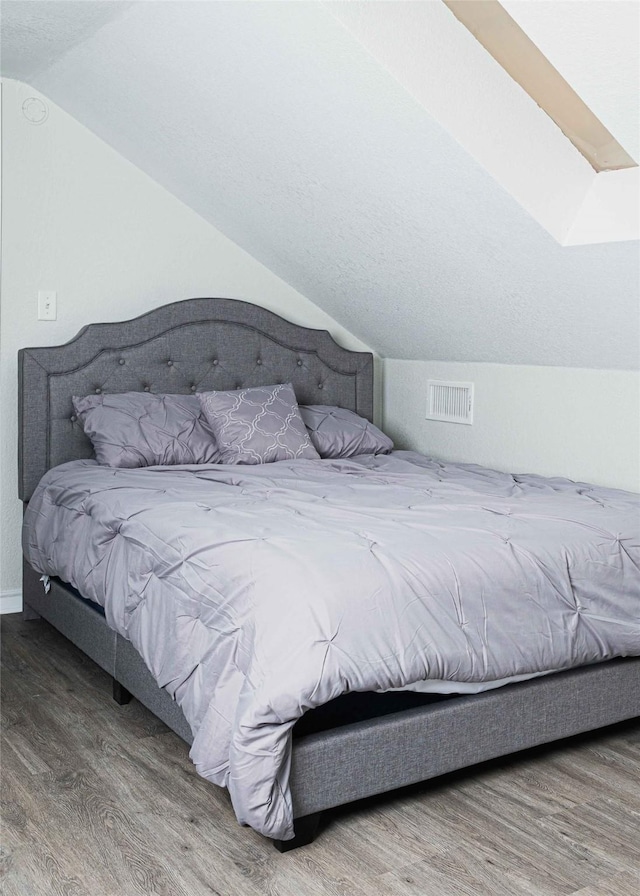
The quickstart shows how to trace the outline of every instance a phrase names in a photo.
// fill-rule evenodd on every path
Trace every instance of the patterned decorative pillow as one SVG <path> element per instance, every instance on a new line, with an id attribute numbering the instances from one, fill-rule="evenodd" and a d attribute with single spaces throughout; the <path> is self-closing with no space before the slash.
<path id="1" fill-rule="evenodd" d="M 196 395 L 175 395 L 138 392 L 125 392 L 72 398 L 75 411 L 93 445 L 98 463 L 113 467 L 129 468 L 160 465 L 218 463 L 221 458 L 213 435 L 206 424 Z"/>
<path id="2" fill-rule="evenodd" d="M 364 454 L 385 454 L 394 449 L 393 441 L 379 429 L 364 418 L 349 410 L 333 406 L 314 405 L 310 406 L 300 406 L 300 412 L 313 444 L 322 458 L 344 458 Z"/>
<path id="3" fill-rule="evenodd" d="M 288 383 L 229 391 L 214 391 L 206 393 L 198 393 L 204 415 L 215 437 L 221 453 L 221 462 L 231 464 L 259 464 L 299 458 L 318 459 L 318 454 L 312 444 L 301 417 L 292 385 Z"/>

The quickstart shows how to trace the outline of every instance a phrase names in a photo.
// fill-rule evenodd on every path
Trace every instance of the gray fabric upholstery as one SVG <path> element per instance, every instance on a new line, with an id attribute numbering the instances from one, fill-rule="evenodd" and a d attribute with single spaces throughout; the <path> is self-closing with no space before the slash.
<path id="1" fill-rule="evenodd" d="M 50 591 L 46 595 L 38 574 L 25 561 L 23 582 L 25 615 L 34 618 L 41 617 L 50 623 L 110 675 L 126 688 L 142 703 L 184 740 L 190 744 L 192 740 L 191 730 L 179 707 L 165 690 L 159 688 L 137 651 L 124 639 L 108 626 L 100 607 L 82 599 L 70 586 L 55 578 L 50 579 Z"/>
<path id="2" fill-rule="evenodd" d="M 191 729 L 179 706 L 171 697 L 167 691 L 159 687 L 139 654 L 129 642 L 117 634 L 114 678 L 127 689 L 145 706 L 185 741 L 191 745 L 193 738 Z"/>
<path id="3" fill-rule="evenodd" d="M 34 571 L 28 563 L 24 560 L 23 571 L 23 601 L 25 608 L 29 608 L 50 623 L 110 675 L 114 675 L 115 663 L 115 648 L 117 637 L 116 632 L 108 627 L 99 606 L 77 596 L 69 586 L 54 577 L 50 582 L 50 592 L 46 594 L 38 573 Z"/>
<path id="4" fill-rule="evenodd" d="M 73 411 L 71 396 L 133 391 L 180 394 L 291 382 L 300 403 L 337 405 L 351 409 L 370 420 L 373 414 L 373 359 L 369 353 L 352 352 L 338 346 L 328 332 L 298 326 L 259 306 L 235 300 L 203 298 L 172 303 L 127 322 L 88 325 L 65 346 L 23 349 L 19 355 L 19 495 L 27 501 L 43 474 L 51 467 L 69 460 L 92 457 L 91 445 Z"/>
<path id="5" fill-rule="evenodd" d="M 585 667 L 502 688 L 479 695 L 452 698 L 438 703 L 312 735 L 294 742 L 290 785 L 293 797 L 294 815 L 298 817 L 428 779 L 481 762 L 632 718 L 640 715 L 640 658 L 628 658 Z"/>
<path id="6" fill-rule="evenodd" d="M 313 446 L 301 417 L 294 391 L 290 383 L 271 385 L 231 391 L 217 391 L 198 394 L 205 419 L 214 435 L 219 448 L 222 464 L 260 464 L 293 459 L 318 459 L 318 454 Z"/>

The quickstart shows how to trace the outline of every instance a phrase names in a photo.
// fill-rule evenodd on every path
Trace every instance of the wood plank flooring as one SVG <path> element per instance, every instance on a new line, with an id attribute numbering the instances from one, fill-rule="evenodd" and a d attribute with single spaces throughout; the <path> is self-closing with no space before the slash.
<path id="1" fill-rule="evenodd" d="M 1 892 L 6 896 L 295 896 L 598 896 L 638 896 L 640 892 L 640 722 L 629 723 L 550 748 L 540 749 L 334 812 L 315 844 L 282 856 L 261 836 L 236 824 L 226 793 L 198 777 L 189 761 L 187 746 L 135 701 L 121 708 L 111 700 L 110 678 L 44 622 L 2 617 L 2 813 Z"/>

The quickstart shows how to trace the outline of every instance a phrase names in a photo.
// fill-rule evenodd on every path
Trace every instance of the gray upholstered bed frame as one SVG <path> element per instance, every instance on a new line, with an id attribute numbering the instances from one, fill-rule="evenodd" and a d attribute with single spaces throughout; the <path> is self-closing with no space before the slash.
<path id="1" fill-rule="evenodd" d="M 373 359 L 371 354 L 347 351 L 336 344 L 328 332 L 299 327 L 258 306 L 228 299 L 193 299 L 170 304 L 130 321 L 89 325 L 66 345 L 21 350 L 19 357 L 20 497 L 26 504 L 43 473 L 59 463 L 91 456 L 92 448 L 74 417 L 71 396 L 100 392 L 148 391 L 178 393 L 291 381 L 300 403 L 340 405 L 373 419 Z M 474 696 L 456 697 L 309 734 L 294 740 L 291 779 L 297 838 L 276 844 L 280 849 L 294 848 L 313 839 L 322 810 L 431 778 L 447 772 L 640 715 L 640 658 L 615 660 L 518 684 Z M 130 643 L 107 627 L 103 614 L 65 583 L 54 579 L 46 596 L 38 575 L 25 563 L 23 593 L 26 617 L 44 617 L 114 678 L 114 697 L 123 703 L 133 695 L 189 743 L 192 734 L 178 706 L 157 685 Z"/>

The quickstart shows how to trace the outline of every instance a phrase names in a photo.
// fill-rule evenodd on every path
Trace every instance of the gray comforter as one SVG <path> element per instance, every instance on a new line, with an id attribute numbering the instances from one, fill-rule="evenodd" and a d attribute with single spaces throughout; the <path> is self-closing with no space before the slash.
<path id="1" fill-rule="evenodd" d="M 192 758 L 202 776 L 229 788 L 238 819 L 271 837 L 286 838 L 293 834 L 288 781 L 291 729 L 303 712 L 350 690 L 385 690 L 431 678 L 462 683 L 489 681 L 567 668 L 640 652 L 640 495 L 533 476 L 513 477 L 474 466 L 443 465 L 408 451 L 346 460 L 301 460 L 258 466 L 215 465 L 116 470 L 79 460 L 53 469 L 43 479 L 31 501 L 25 521 L 24 548 L 33 568 L 72 583 L 82 594 L 104 606 L 108 623 L 136 646 L 158 682 L 176 698 L 194 731 Z"/>

